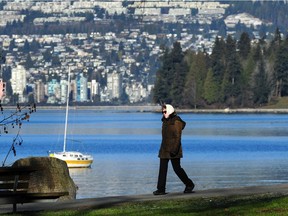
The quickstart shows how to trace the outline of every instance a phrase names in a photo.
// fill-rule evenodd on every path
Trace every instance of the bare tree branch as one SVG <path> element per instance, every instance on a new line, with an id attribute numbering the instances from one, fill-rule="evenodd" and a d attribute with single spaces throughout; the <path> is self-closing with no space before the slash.
<path id="1" fill-rule="evenodd" d="M 4 115 L 4 110 L 0 100 L 0 109 L 2 113 L 3 117 L 4 116 L 2 120 L 0 120 L 0 137 L 3 131 L 4 135 L 9 133 L 9 129 L 10 125 L 13 129 L 17 126 L 18 130 L 14 138 L 10 148 L 8 151 L 6 156 L 1 166 L 5 166 L 6 161 L 11 152 L 13 152 L 14 156 L 16 156 L 16 145 L 21 146 L 23 142 L 23 140 L 21 136 L 20 135 L 21 128 L 24 121 L 29 121 L 30 117 L 32 113 L 36 112 L 36 105 L 34 104 L 30 105 L 26 105 L 22 107 L 18 104 L 17 105 L 16 110 L 10 114 L 6 117 Z"/>

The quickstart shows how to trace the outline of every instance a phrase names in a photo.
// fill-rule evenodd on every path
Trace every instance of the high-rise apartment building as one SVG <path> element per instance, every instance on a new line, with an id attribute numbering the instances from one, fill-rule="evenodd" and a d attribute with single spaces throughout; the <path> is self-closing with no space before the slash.
<path id="1" fill-rule="evenodd" d="M 113 73 L 108 73 L 107 76 L 107 88 L 109 96 L 109 99 L 118 98 L 120 98 L 122 94 L 122 78 L 121 74 L 118 73 L 114 71 Z"/>
<path id="2" fill-rule="evenodd" d="M 55 103 L 59 102 L 61 97 L 60 84 L 57 80 L 58 79 L 52 79 L 48 84 L 48 99 L 47 103 Z"/>
<path id="3" fill-rule="evenodd" d="M 60 80 L 60 100 L 61 104 L 66 104 L 67 100 L 68 83 L 68 81 L 66 80 Z M 70 90 L 72 89 L 70 88 L 69 88 Z M 69 95 L 68 96 L 69 98 Z"/>
<path id="4" fill-rule="evenodd" d="M 23 103 L 27 102 L 27 97 L 25 92 L 26 88 L 26 69 L 21 65 L 17 65 L 17 67 L 16 68 L 12 68 L 11 77 L 10 82 L 11 80 L 11 85 L 13 93 L 14 94 L 18 95 L 18 101 L 19 103 Z"/>
<path id="5" fill-rule="evenodd" d="M 92 80 L 89 85 L 88 87 L 90 87 L 90 97 L 91 97 L 90 99 L 93 103 L 95 96 L 99 95 L 98 96 L 100 95 L 100 85 L 96 80 Z"/>
<path id="6" fill-rule="evenodd" d="M 35 80 L 34 95 L 34 99 L 36 103 L 39 103 L 44 102 L 45 98 L 45 84 L 41 81 L 43 80 L 37 80 L 36 82 Z"/>
<path id="7" fill-rule="evenodd" d="M 76 95 L 76 101 L 79 102 L 86 102 L 88 101 L 87 92 L 87 78 L 83 76 L 82 72 L 80 75 L 80 72 L 77 76 L 76 85 L 77 94 Z"/>

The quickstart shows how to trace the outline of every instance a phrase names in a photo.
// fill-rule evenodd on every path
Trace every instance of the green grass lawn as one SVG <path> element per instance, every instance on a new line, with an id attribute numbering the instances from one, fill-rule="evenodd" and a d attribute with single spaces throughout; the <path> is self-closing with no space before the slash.
<path id="1" fill-rule="evenodd" d="M 54 212 L 33 212 L 19 213 L 15 215 L 59 216 L 77 216 L 84 215 L 90 216 L 99 215 L 103 216 L 108 215 L 135 216 L 134 215 L 146 216 L 157 215 L 171 215 L 175 216 L 179 215 L 200 216 L 213 216 L 224 215 L 231 216 L 238 215 L 253 216 L 257 215 L 266 216 L 279 216 L 288 214 L 288 197 L 275 198 L 261 195 L 263 196 L 244 196 L 212 198 L 201 198 L 177 199 L 157 201 L 136 202 L 120 204 L 109 208 L 93 209 L 66 210 Z"/>

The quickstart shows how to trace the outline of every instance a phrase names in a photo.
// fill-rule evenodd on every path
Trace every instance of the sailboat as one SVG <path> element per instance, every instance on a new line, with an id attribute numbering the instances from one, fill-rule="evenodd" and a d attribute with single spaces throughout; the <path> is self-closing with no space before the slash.
<path id="1" fill-rule="evenodd" d="M 70 83 L 70 70 L 69 68 L 68 77 L 67 91 L 66 100 L 66 108 L 65 121 L 64 138 L 63 151 L 61 152 L 55 152 L 49 153 L 49 157 L 52 157 L 57 158 L 66 162 L 69 169 L 70 168 L 89 168 L 93 162 L 93 158 L 91 155 L 82 153 L 77 151 L 66 151 L 67 135 L 68 116 L 69 106 L 69 97 L 70 87 L 69 89 Z"/>

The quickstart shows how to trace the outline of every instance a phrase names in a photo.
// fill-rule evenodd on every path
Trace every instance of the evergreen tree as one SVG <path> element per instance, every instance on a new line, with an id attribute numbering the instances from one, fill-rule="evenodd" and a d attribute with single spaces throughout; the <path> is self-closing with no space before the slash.
<path id="1" fill-rule="evenodd" d="M 27 42 L 27 38 L 24 43 L 24 47 L 23 45 L 22 50 L 24 53 L 28 53 L 30 50 L 30 45 L 28 41 Z"/>
<path id="2" fill-rule="evenodd" d="M 154 94 L 153 97 L 154 102 L 159 103 L 157 102 L 163 101 L 167 103 L 171 101 L 171 99 L 169 95 L 169 83 L 171 87 L 171 85 L 170 81 L 168 77 L 168 71 L 171 70 L 171 63 L 169 54 L 169 50 L 166 48 L 163 55 L 160 60 L 162 61 L 161 66 L 156 73 L 156 80 L 154 89 L 153 94 Z"/>
<path id="3" fill-rule="evenodd" d="M 206 78 L 207 72 L 207 59 L 205 54 L 201 52 L 196 53 L 192 52 L 194 53 L 188 53 L 187 61 L 189 65 L 189 70 L 186 77 L 185 87 L 184 92 L 183 101 L 184 105 L 191 107 L 197 108 L 198 106 L 202 104 L 202 99 L 204 96 L 204 83 Z"/>
<path id="4" fill-rule="evenodd" d="M 42 53 L 44 61 L 46 62 L 50 62 L 52 60 L 52 56 L 51 52 L 53 52 L 49 49 L 47 49 Z"/>
<path id="5" fill-rule="evenodd" d="M 183 101 L 183 97 L 185 82 L 185 78 L 187 73 L 188 67 L 186 63 L 184 62 L 175 65 L 173 82 L 171 92 L 172 99 L 172 103 L 176 106 L 178 106 L 182 105 Z"/>
<path id="6" fill-rule="evenodd" d="M 34 64 L 34 63 L 31 57 L 30 53 L 28 53 L 26 60 L 24 64 L 25 69 L 28 70 L 31 68 L 33 68 Z"/>
<path id="7" fill-rule="evenodd" d="M 279 29 L 280 28 L 276 28 L 273 39 L 271 40 L 268 48 L 267 53 L 269 55 L 273 58 L 275 54 L 279 48 L 281 43 L 282 43 L 281 33 Z"/>
<path id="8" fill-rule="evenodd" d="M 219 100 L 219 87 L 217 81 L 215 81 L 212 70 L 210 69 L 209 69 L 204 85 L 204 98 L 207 102 L 208 104 L 212 104 L 218 102 Z"/>
<path id="9" fill-rule="evenodd" d="M 261 58 L 261 54 L 262 56 L 261 51 L 261 47 L 259 43 L 258 43 L 256 47 L 256 49 L 254 49 L 253 53 L 253 57 L 254 61 L 259 61 Z"/>
<path id="10" fill-rule="evenodd" d="M 241 88 L 242 100 L 242 104 L 244 107 L 251 106 L 251 105 L 253 102 L 251 99 L 253 94 L 252 83 L 251 85 L 252 80 L 252 76 L 254 71 L 255 71 L 256 63 L 258 61 L 255 61 L 254 56 L 252 52 L 250 52 L 250 53 L 245 61 L 242 62 L 243 72 L 241 75 Z"/>
<path id="11" fill-rule="evenodd" d="M 179 42 L 175 42 L 171 51 L 166 49 L 162 58 L 162 64 L 161 68 L 157 71 L 156 76 L 156 82 L 154 90 L 154 101 L 157 102 L 162 101 L 168 103 L 172 103 L 177 106 L 182 104 L 184 88 L 185 84 L 185 80 L 188 69 L 187 64 L 184 59 L 184 54 L 182 50 L 181 46 Z"/>
<path id="12" fill-rule="evenodd" d="M 225 42 L 217 37 L 215 41 L 211 56 L 211 66 L 213 74 L 214 78 L 215 76 L 215 82 L 216 80 L 219 84 L 220 85 L 222 81 L 224 75 L 225 67 L 224 69 L 225 55 Z"/>
<path id="13" fill-rule="evenodd" d="M 39 42 L 34 39 L 33 39 L 30 45 L 30 47 L 31 51 L 36 52 L 38 52 L 40 48 L 41 47 Z"/>
<path id="14" fill-rule="evenodd" d="M 238 58 L 236 51 L 236 42 L 230 35 L 227 37 L 226 44 L 226 55 L 225 59 L 226 61 L 225 74 L 223 80 L 222 86 L 224 95 L 224 100 L 228 102 L 227 105 L 231 105 L 232 106 L 236 105 L 240 105 L 241 93 L 240 95 L 241 83 L 241 77 L 242 67 Z"/>
<path id="15" fill-rule="evenodd" d="M 196 97 L 197 92 L 196 75 L 196 65 L 194 62 L 190 65 L 190 69 L 187 75 L 186 80 L 184 91 L 183 100 L 184 105 L 186 106 L 193 107 L 193 105 L 196 109 L 197 105 L 197 95 Z"/>
<path id="16" fill-rule="evenodd" d="M 274 34 L 274 37 L 271 43 L 273 47 L 274 45 L 279 46 L 281 44 L 282 40 L 281 33 L 278 27 L 277 27 Z"/>
<path id="17" fill-rule="evenodd" d="M 270 85 L 269 87 L 268 77 L 265 68 L 265 64 L 263 58 L 263 56 L 260 61 L 258 71 L 256 74 L 254 81 L 254 92 L 253 99 L 254 103 L 259 104 L 259 105 L 267 103 L 270 91 Z"/>
<path id="18" fill-rule="evenodd" d="M 172 62 L 172 69 L 169 74 L 172 81 L 172 89 L 170 90 L 171 94 L 172 103 L 176 106 L 180 106 L 183 99 L 183 95 L 185 83 L 186 73 L 187 75 L 188 67 L 186 62 L 184 59 L 184 54 L 182 50 L 181 46 L 179 42 L 175 42 L 173 45 L 173 48 L 170 53 Z"/>
<path id="19" fill-rule="evenodd" d="M 215 41 L 211 56 L 211 61 L 210 59 L 211 64 L 211 68 L 213 76 L 213 84 L 214 86 L 214 81 L 216 86 L 213 87 L 214 91 L 217 93 L 217 97 L 212 101 L 216 102 L 221 102 L 224 97 L 223 92 L 222 90 L 221 92 L 221 84 L 223 81 L 223 79 L 225 71 L 225 53 L 226 51 L 225 42 L 224 40 L 217 37 Z M 212 102 L 211 97 L 209 101 L 210 104 Z M 205 93 L 207 87 L 203 87 L 205 88 Z M 207 99 L 205 96 L 204 98 L 207 100 Z M 216 88 L 217 85 L 217 90 Z"/>
<path id="20" fill-rule="evenodd" d="M 248 33 L 244 32 L 243 32 L 240 37 L 240 41 L 239 39 L 237 46 L 238 45 L 239 54 L 242 59 L 246 59 L 248 56 L 250 52 L 251 46 L 251 41 L 249 36 Z"/>
<path id="21" fill-rule="evenodd" d="M 276 54 L 274 69 L 274 73 L 276 81 L 276 96 L 280 97 L 283 96 L 287 96 L 288 94 L 288 88 L 287 90 L 288 84 L 288 39 L 286 39 L 281 45 L 277 51 Z"/>

